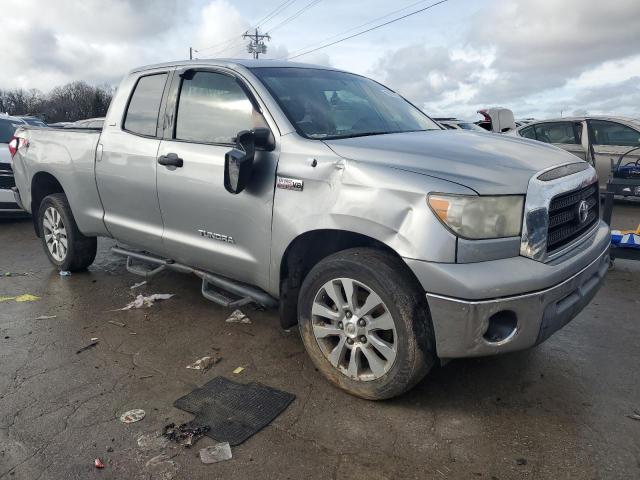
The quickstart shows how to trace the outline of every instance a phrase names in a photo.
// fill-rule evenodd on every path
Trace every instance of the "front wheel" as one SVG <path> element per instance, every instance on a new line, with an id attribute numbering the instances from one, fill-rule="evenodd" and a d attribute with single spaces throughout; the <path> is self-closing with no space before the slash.
<path id="1" fill-rule="evenodd" d="M 304 344 L 314 364 L 330 381 L 353 395 L 374 400 L 390 398 L 405 392 L 423 378 L 436 362 L 435 345 L 432 326 L 425 298 L 401 260 L 387 253 L 371 249 L 357 248 L 336 253 L 322 260 L 309 272 L 302 285 L 299 298 L 299 326 Z"/>
<path id="2" fill-rule="evenodd" d="M 93 263 L 97 249 L 97 241 L 95 237 L 84 236 L 78 229 L 67 199 L 63 193 L 57 193 L 48 196 L 43 199 L 38 212 L 38 222 L 45 252 L 50 260 L 57 268 L 74 272 L 83 270 Z"/>

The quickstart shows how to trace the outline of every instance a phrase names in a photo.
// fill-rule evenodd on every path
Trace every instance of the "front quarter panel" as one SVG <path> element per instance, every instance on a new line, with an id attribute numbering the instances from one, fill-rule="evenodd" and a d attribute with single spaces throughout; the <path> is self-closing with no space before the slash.
<path id="1" fill-rule="evenodd" d="M 325 229 L 347 231 L 362 234 L 382 242 L 403 257 L 436 262 L 455 262 L 456 238 L 437 219 L 427 205 L 426 197 L 429 192 L 444 192 L 462 194 L 475 194 L 472 190 L 450 182 L 381 165 L 344 159 L 336 155 L 321 142 L 306 140 L 293 134 L 283 137 L 283 148 L 278 167 L 278 176 L 304 181 L 303 191 L 289 190 L 276 187 L 274 204 L 272 260 L 270 290 L 278 292 L 281 260 L 287 248 L 295 238 L 306 232 Z"/>

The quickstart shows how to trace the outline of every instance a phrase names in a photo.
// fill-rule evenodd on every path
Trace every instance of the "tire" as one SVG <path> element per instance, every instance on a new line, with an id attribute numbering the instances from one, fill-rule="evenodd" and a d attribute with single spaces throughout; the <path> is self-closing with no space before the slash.
<path id="1" fill-rule="evenodd" d="M 55 193 L 44 198 L 38 211 L 38 227 L 40 231 L 44 249 L 51 263 L 56 266 L 59 270 L 75 272 L 85 270 L 95 259 L 97 248 L 97 237 L 86 237 L 79 231 L 65 194 L 61 193 Z M 64 244 L 66 238 L 66 248 Z"/>
<path id="2" fill-rule="evenodd" d="M 303 281 L 298 301 L 299 328 L 307 351 L 316 367 L 333 384 L 353 395 L 370 400 L 388 399 L 408 391 L 425 376 L 437 361 L 433 329 L 424 293 L 400 259 L 382 251 L 366 248 L 355 248 L 333 254 L 316 264 Z M 351 304 L 347 299 L 349 291 L 353 291 Z"/>

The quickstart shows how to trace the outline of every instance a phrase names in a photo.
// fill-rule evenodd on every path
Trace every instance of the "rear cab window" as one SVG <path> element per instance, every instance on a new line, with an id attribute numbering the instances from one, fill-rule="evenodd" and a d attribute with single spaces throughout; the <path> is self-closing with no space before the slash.
<path id="1" fill-rule="evenodd" d="M 162 98 L 168 74 L 166 73 L 159 73 L 140 77 L 137 82 L 129 101 L 125 116 L 123 127 L 125 130 L 135 134 L 146 136 L 156 136 L 160 106 L 162 102 Z"/>

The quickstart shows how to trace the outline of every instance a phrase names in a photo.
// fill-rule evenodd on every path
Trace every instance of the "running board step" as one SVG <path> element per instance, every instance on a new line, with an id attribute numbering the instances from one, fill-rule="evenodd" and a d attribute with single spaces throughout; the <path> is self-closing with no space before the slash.
<path id="1" fill-rule="evenodd" d="M 193 268 L 170 260 L 157 257 L 144 253 L 129 250 L 116 246 L 110 250 L 115 254 L 127 257 L 126 270 L 131 273 L 149 278 L 167 269 L 185 273 L 190 273 L 194 274 L 202 279 L 202 295 L 210 301 L 227 308 L 236 308 L 254 302 L 267 308 L 274 307 L 278 304 L 277 300 L 261 289 L 221 276 Z M 145 267 L 133 264 L 134 259 L 151 266 Z M 227 293 L 237 298 L 229 298 L 223 293 Z"/>

